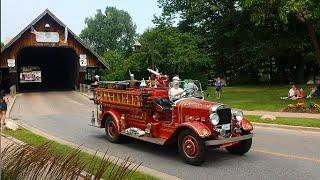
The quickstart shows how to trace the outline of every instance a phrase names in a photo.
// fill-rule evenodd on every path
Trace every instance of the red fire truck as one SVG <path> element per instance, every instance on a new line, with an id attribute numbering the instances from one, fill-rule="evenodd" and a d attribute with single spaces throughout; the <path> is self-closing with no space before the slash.
<path id="1" fill-rule="evenodd" d="M 127 136 L 152 143 L 163 145 L 167 145 L 172 144 L 177 145 L 179 152 L 184 161 L 193 165 L 200 165 L 205 159 L 205 152 L 207 148 L 226 148 L 230 153 L 242 155 L 249 151 L 251 147 L 253 134 L 253 126 L 243 115 L 242 111 L 236 109 L 232 109 L 226 105 L 214 102 L 205 101 L 200 81 L 190 80 L 179 81 L 178 79 L 168 84 L 168 77 L 157 73 L 155 78 L 156 84 L 151 81 L 140 81 L 132 80 L 117 82 L 104 82 L 100 83 L 100 87 L 95 89 L 94 101 L 97 106 L 97 121 L 93 116 L 91 124 L 93 126 L 105 129 L 106 137 L 110 142 L 117 143 L 120 141 L 122 136 Z M 170 95 L 172 88 L 176 88 L 176 91 L 180 91 L 176 97 Z"/>

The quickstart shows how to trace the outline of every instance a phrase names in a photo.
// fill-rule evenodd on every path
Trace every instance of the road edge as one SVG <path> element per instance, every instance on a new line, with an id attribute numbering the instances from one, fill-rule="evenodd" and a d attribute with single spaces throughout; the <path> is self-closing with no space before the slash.
<path id="1" fill-rule="evenodd" d="M 265 127 L 278 128 L 285 129 L 296 130 L 309 131 L 316 132 L 320 132 L 320 128 L 310 127 L 298 126 L 282 125 L 278 124 L 264 123 L 251 122 L 254 126 Z"/>

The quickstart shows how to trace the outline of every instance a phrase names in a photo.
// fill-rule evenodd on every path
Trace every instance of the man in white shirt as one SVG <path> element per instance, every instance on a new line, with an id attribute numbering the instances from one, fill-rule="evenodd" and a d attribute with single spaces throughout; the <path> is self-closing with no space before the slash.
<path id="1" fill-rule="evenodd" d="M 180 85 L 179 81 L 180 79 L 178 77 L 174 77 L 173 79 L 172 86 L 169 91 L 169 98 L 172 100 L 176 100 L 180 98 L 184 95 L 184 90 L 178 86 Z"/>

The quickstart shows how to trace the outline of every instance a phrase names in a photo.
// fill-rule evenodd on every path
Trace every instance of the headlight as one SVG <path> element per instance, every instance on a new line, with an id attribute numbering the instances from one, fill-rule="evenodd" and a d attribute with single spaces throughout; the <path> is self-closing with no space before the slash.
<path id="1" fill-rule="evenodd" d="M 215 113 L 214 113 L 210 115 L 210 119 L 212 124 L 215 126 L 219 123 L 219 116 Z"/>
<path id="2" fill-rule="evenodd" d="M 232 109 L 232 115 L 235 116 L 236 120 L 238 121 L 242 121 L 243 117 L 243 112 L 240 110 L 236 109 Z"/>
<path id="3" fill-rule="evenodd" d="M 214 105 L 210 108 L 211 112 L 216 112 L 217 110 L 221 105 L 222 104 L 218 104 Z"/>

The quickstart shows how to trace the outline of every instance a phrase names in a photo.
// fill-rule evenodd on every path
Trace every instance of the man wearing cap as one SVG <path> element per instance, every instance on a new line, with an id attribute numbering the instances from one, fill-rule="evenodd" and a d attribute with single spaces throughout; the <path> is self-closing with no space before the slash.
<path id="1" fill-rule="evenodd" d="M 172 100 L 176 100 L 182 97 L 184 93 L 184 90 L 178 86 L 181 84 L 179 83 L 180 79 L 178 76 L 174 76 L 176 77 L 173 77 L 172 86 L 169 91 L 169 98 Z"/>

